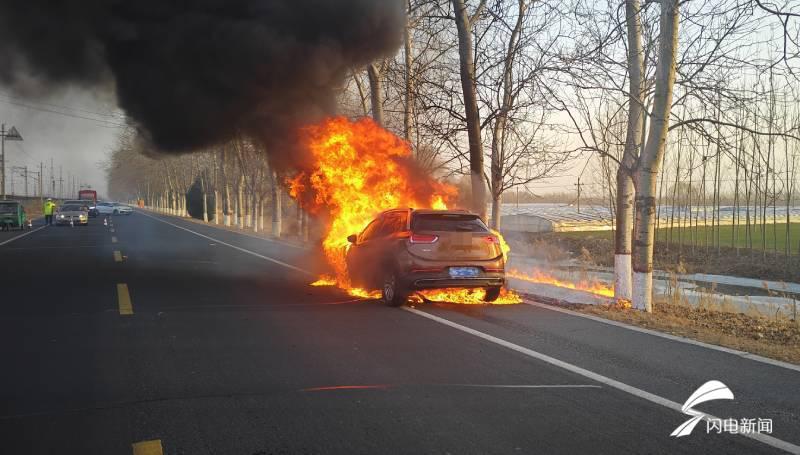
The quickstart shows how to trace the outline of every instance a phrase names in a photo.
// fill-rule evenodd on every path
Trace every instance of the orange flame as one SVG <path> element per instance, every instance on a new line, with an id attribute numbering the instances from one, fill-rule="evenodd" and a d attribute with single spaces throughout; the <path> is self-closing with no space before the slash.
<path id="1" fill-rule="evenodd" d="M 614 288 L 602 282 L 583 280 L 578 282 L 572 282 L 558 279 L 549 274 L 536 270 L 531 273 L 525 273 L 515 269 L 506 271 L 508 277 L 530 282 L 550 285 L 589 292 L 598 295 L 606 297 L 614 297 Z"/>
<path id="2" fill-rule="evenodd" d="M 432 207 L 446 208 L 446 201 L 456 193 L 453 187 L 440 183 L 416 170 L 411 159 L 412 153 L 408 144 L 370 119 L 364 118 L 354 122 L 344 117 L 335 117 L 302 129 L 306 147 L 312 155 L 314 166 L 288 180 L 290 196 L 303 200 L 304 208 L 313 212 L 327 211 L 331 219 L 322 244 L 328 261 L 334 269 L 336 283 L 343 288 L 350 288 L 344 257 L 348 245 L 347 236 L 361 232 L 374 217 L 382 211 L 399 207 L 425 208 Z"/>
<path id="3" fill-rule="evenodd" d="M 457 193 L 454 187 L 438 182 L 418 169 L 413 159 L 411 149 L 407 143 L 367 118 L 351 121 L 343 117 L 335 117 L 305 128 L 301 132 L 314 165 L 302 171 L 287 181 L 290 195 L 299 200 L 305 209 L 315 213 L 323 212 L 329 217 L 323 241 L 323 247 L 327 260 L 334 270 L 335 276 L 322 277 L 311 285 L 318 286 L 335 285 L 355 296 L 373 298 L 381 295 L 376 292 L 352 287 L 347 274 L 345 255 L 349 245 L 346 239 L 349 235 L 360 233 L 377 214 L 385 210 L 401 207 L 446 209 Z M 429 299 L 465 303 L 483 303 L 483 291 L 458 290 L 435 291 L 435 298 Z M 520 298 L 511 292 L 504 290 L 497 303 L 517 303 Z M 509 247 L 497 232 L 505 255 Z"/>
<path id="4" fill-rule="evenodd" d="M 434 302 L 440 302 L 464 304 L 488 304 L 484 301 L 485 289 L 467 289 L 449 288 L 447 289 L 424 290 L 417 293 L 425 299 Z M 500 305 L 501 304 L 517 304 L 522 302 L 521 297 L 515 292 L 510 290 L 502 289 L 500 295 L 492 304 Z"/>

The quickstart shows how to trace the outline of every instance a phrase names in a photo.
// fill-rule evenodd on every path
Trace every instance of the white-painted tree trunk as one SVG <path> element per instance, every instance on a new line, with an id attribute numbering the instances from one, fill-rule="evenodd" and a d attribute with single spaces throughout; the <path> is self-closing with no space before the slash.
<path id="1" fill-rule="evenodd" d="M 632 301 L 632 291 L 633 287 L 632 282 L 632 270 L 631 253 L 626 254 L 615 254 L 615 261 L 614 265 L 615 269 L 614 282 L 614 287 L 615 299 L 618 300 Z"/>
<path id="2" fill-rule="evenodd" d="M 202 193 L 203 213 L 203 221 L 207 223 L 209 221 L 208 216 L 208 212 L 207 193 L 205 192 Z"/>
<path id="3" fill-rule="evenodd" d="M 633 271 L 633 287 L 632 300 L 634 308 L 648 312 L 652 312 L 652 271 L 648 272 L 637 272 Z"/>
<path id="4" fill-rule="evenodd" d="M 617 186 L 616 199 L 614 291 L 616 300 L 632 301 L 632 273 L 633 207 L 635 189 L 631 175 L 636 165 L 642 141 L 644 114 L 642 90 L 643 57 L 642 46 L 640 7 L 639 0 L 626 0 L 626 23 L 628 47 L 627 59 L 629 71 L 628 116 L 625 144 L 621 163 L 617 171 L 616 180 Z"/>
<path id="5" fill-rule="evenodd" d="M 214 192 L 214 224 L 219 224 L 220 215 L 219 206 L 219 191 L 215 189 Z"/>
<path id="6" fill-rule="evenodd" d="M 259 215 L 258 220 L 258 224 L 259 230 L 263 232 L 264 230 L 264 212 L 265 206 L 264 202 L 263 197 L 259 199 L 258 204 L 258 211 Z"/>
<path id="7" fill-rule="evenodd" d="M 281 194 L 278 177 L 276 172 L 272 170 L 271 175 L 272 183 L 271 181 L 272 210 L 272 235 L 275 237 L 280 237 L 282 230 L 282 211 Z"/>
<path id="8" fill-rule="evenodd" d="M 635 222 L 632 263 L 634 274 L 633 307 L 641 310 L 652 311 L 652 280 L 656 201 L 656 182 L 665 151 L 676 71 L 676 60 L 678 43 L 679 7 L 679 0 L 661 0 L 658 60 L 656 66 L 656 76 L 650 125 L 646 144 L 640 156 L 633 178 L 636 191 L 635 202 Z"/>
<path id="9" fill-rule="evenodd" d="M 258 233 L 259 231 L 259 226 L 258 219 L 260 214 L 259 213 L 259 208 L 257 204 L 253 203 L 252 206 L 253 215 L 253 219 L 252 228 L 254 233 Z"/>

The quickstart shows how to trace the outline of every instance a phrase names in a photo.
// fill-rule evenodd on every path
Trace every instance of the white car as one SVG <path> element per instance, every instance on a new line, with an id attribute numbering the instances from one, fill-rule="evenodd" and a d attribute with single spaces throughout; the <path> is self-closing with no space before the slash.
<path id="1" fill-rule="evenodd" d="M 114 203 L 108 202 L 99 202 L 96 204 L 96 208 L 98 212 L 98 214 L 103 215 L 109 215 L 114 213 L 115 207 Z"/>
<path id="2" fill-rule="evenodd" d="M 132 207 L 128 205 L 117 203 L 113 203 L 113 214 L 128 215 L 130 215 L 133 211 Z"/>

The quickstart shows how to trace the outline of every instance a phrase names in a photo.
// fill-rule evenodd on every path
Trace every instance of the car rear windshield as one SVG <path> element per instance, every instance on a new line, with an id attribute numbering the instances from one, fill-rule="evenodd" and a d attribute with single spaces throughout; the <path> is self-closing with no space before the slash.
<path id="1" fill-rule="evenodd" d="M 412 219 L 412 231 L 436 231 L 469 232 L 488 232 L 488 228 L 477 215 L 469 214 L 457 214 L 443 213 L 441 214 L 416 214 Z"/>

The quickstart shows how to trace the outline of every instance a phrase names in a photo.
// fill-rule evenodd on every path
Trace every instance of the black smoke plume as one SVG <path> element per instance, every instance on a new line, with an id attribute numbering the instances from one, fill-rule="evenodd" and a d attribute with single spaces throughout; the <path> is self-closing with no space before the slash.
<path id="1" fill-rule="evenodd" d="M 290 134 L 294 127 L 332 111 L 334 94 L 346 73 L 396 49 L 402 35 L 403 13 L 401 0 L 33 0 L 0 0 L 0 83 L 26 95 L 69 84 L 105 90 L 113 87 L 120 106 L 131 120 L 152 143 L 166 151 L 186 151 L 222 142 L 240 131 L 268 143 L 279 142 L 278 136 Z"/>

